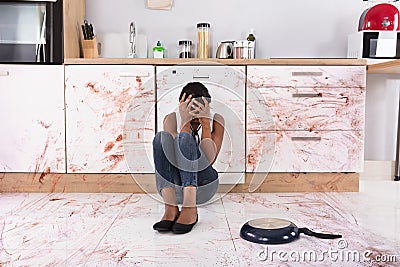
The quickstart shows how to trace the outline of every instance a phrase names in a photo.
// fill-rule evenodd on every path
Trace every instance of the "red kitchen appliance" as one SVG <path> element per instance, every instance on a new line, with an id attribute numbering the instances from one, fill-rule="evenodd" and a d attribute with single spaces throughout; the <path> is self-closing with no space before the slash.
<path id="1" fill-rule="evenodd" d="M 381 3 L 367 9 L 363 12 L 360 18 L 359 23 L 358 30 L 361 31 L 365 30 L 386 31 L 400 31 L 399 17 L 400 13 L 396 6 L 386 3 Z"/>
<path id="2" fill-rule="evenodd" d="M 400 58 L 400 13 L 398 9 L 395 5 L 387 3 L 380 3 L 366 9 L 360 16 L 358 26 L 358 32 L 348 36 L 348 45 L 347 58 L 370 58 L 383 59 Z"/>

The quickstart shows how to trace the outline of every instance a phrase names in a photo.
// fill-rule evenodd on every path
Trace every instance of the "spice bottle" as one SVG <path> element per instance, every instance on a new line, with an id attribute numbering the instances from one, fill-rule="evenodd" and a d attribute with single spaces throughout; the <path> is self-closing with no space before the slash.
<path id="1" fill-rule="evenodd" d="M 248 58 L 250 59 L 254 59 L 255 57 L 255 47 L 256 39 L 254 35 L 254 30 L 252 29 L 250 29 L 250 32 L 247 38 L 248 44 Z"/>
<path id="2" fill-rule="evenodd" d="M 192 47 L 192 41 L 188 40 L 180 40 L 179 43 L 179 58 L 192 58 L 191 45 Z"/>
<path id="3" fill-rule="evenodd" d="M 157 43 L 155 47 L 153 49 L 153 58 L 164 58 L 165 56 L 165 51 L 164 46 L 163 48 L 160 41 L 157 41 Z"/>
<path id="4" fill-rule="evenodd" d="M 209 58 L 209 53 L 210 33 L 210 24 L 208 23 L 199 23 L 197 24 L 198 34 L 198 58 Z"/>

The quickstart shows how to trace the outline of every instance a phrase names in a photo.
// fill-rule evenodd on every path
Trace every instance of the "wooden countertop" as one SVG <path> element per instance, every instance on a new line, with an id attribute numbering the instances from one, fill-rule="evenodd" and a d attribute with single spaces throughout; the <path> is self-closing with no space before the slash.
<path id="1" fill-rule="evenodd" d="M 367 61 L 363 59 L 329 58 L 287 58 L 265 59 L 218 59 L 214 58 L 206 59 L 200 59 L 196 58 L 188 59 L 171 58 L 161 59 L 146 58 L 142 59 L 138 58 L 134 59 L 126 58 L 98 58 L 94 59 L 72 58 L 68 58 L 64 60 L 64 64 L 69 65 L 79 65 L 92 64 L 96 65 L 107 64 L 121 64 L 144 65 L 168 65 L 189 64 L 208 65 L 212 64 L 235 65 L 353 65 L 360 66 L 367 65 Z"/>
<path id="2" fill-rule="evenodd" d="M 393 60 L 379 63 L 374 64 L 370 64 L 367 66 L 367 70 L 368 74 L 400 74 L 400 61 L 399 59 L 395 59 L 397 60 Z"/>

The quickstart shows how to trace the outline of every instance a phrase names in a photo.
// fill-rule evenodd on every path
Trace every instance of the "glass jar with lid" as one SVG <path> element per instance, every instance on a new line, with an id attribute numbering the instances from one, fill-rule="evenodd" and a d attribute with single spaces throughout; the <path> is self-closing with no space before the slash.
<path id="1" fill-rule="evenodd" d="M 197 46 L 198 51 L 197 52 L 198 58 L 209 58 L 210 46 L 209 48 L 210 38 L 210 24 L 208 23 L 199 23 L 197 24 L 198 34 L 198 48 Z"/>
<path id="2" fill-rule="evenodd" d="M 190 40 L 181 40 L 177 43 L 179 43 L 179 58 L 192 58 L 192 41 Z"/>

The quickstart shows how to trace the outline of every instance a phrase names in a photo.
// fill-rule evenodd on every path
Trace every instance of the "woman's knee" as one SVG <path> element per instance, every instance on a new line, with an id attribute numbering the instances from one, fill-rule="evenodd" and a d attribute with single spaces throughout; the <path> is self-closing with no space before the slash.
<path id="1" fill-rule="evenodd" d="M 153 139 L 153 146 L 158 146 L 165 142 L 166 141 L 172 141 L 173 139 L 172 135 L 168 132 L 164 131 L 160 131 L 159 133 L 158 131 Z"/>

